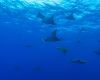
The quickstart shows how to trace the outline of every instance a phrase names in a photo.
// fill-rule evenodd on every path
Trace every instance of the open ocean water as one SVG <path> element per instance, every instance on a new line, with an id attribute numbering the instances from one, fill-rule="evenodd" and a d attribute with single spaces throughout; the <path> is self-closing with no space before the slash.
<path id="1" fill-rule="evenodd" d="M 0 80 L 100 80 L 100 0 L 0 0 Z"/>

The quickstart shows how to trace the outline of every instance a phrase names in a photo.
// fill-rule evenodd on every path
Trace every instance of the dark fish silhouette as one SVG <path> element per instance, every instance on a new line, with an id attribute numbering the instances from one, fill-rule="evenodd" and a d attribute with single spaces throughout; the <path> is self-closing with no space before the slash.
<path id="1" fill-rule="evenodd" d="M 60 40 L 57 36 L 57 30 L 54 30 L 51 34 L 50 36 L 43 40 L 46 42 L 53 42 L 60 41 Z"/>
<path id="2" fill-rule="evenodd" d="M 88 62 L 84 60 L 76 59 L 78 60 L 72 60 L 72 63 L 79 64 L 86 64 Z"/>
<path id="3" fill-rule="evenodd" d="M 62 47 L 57 47 L 57 49 L 61 52 L 65 54 L 68 52 L 68 48 Z"/>

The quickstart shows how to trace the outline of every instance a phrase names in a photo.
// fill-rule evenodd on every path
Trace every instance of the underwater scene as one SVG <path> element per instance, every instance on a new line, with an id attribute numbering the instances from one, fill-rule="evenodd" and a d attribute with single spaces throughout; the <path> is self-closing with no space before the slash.
<path id="1" fill-rule="evenodd" d="M 100 0 L 0 0 L 0 80 L 100 80 Z"/>

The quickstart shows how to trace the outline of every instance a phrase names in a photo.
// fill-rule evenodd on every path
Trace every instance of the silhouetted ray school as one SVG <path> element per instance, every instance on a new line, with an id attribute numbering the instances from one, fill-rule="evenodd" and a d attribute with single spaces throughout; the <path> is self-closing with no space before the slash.
<path id="1" fill-rule="evenodd" d="M 100 80 L 100 74 L 99 76 L 100 70 L 100 0 L 0 0 L 0 70 L 0 80 Z"/>
<path id="2" fill-rule="evenodd" d="M 56 25 L 55 19 L 53 18 L 55 18 L 54 14 L 52 15 L 47 16 L 43 14 L 40 12 L 38 12 L 36 16 L 36 17 L 41 19 L 43 23 L 47 24 Z M 75 21 L 76 19 L 74 15 L 74 12 L 71 12 L 64 17 L 68 20 Z"/>

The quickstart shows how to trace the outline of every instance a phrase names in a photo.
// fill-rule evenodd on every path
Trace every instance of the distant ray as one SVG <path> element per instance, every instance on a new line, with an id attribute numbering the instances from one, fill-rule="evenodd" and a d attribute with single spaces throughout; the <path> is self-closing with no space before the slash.
<path id="1" fill-rule="evenodd" d="M 55 25 L 56 24 L 54 18 L 54 16 L 50 16 L 52 17 L 46 17 L 45 20 L 44 18 L 42 22 L 46 24 L 50 24 Z"/>
<path id="2" fill-rule="evenodd" d="M 79 59 L 75 60 L 72 60 L 72 63 L 79 64 L 86 64 L 87 62 L 87 61 Z"/>
<path id="3" fill-rule="evenodd" d="M 100 55 L 100 50 L 98 50 L 96 51 L 93 52 L 97 55 Z"/>
<path id="4" fill-rule="evenodd" d="M 14 67 L 16 71 L 20 71 L 21 70 L 21 66 L 18 64 L 17 63 Z"/>
<path id="5" fill-rule="evenodd" d="M 57 30 L 54 30 L 51 34 L 50 36 L 43 40 L 46 42 L 53 42 L 60 41 L 60 38 L 57 37 Z"/>
<path id="6" fill-rule="evenodd" d="M 30 44 L 26 44 L 26 45 L 23 46 L 27 48 L 32 48 L 34 46 Z"/>
<path id="7" fill-rule="evenodd" d="M 57 47 L 58 50 L 64 54 L 65 54 L 70 50 L 68 48 L 62 47 Z"/>
<path id="8" fill-rule="evenodd" d="M 77 43 L 81 43 L 81 40 L 79 39 L 75 42 Z"/>
<path id="9" fill-rule="evenodd" d="M 40 72 L 43 71 L 43 66 L 35 66 L 37 67 L 33 67 L 32 71 L 36 72 Z"/>
<path id="10" fill-rule="evenodd" d="M 81 27 L 79 31 L 81 33 L 82 32 L 86 32 L 88 30 L 84 27 Z"/>
<path id="11" fill-rule="evenodd" d="M 71 13 L 65 17 L 67 18 L 65 19 L 72 20 L 76 20 L 74 14 L 75 13 Z"/>
<path id="12" fill-rule="evenodd" d="M 41 12 L 37 12 L 39 13 L 35 16 L 38 18 L 44 19 L 45 17 Z"/>

